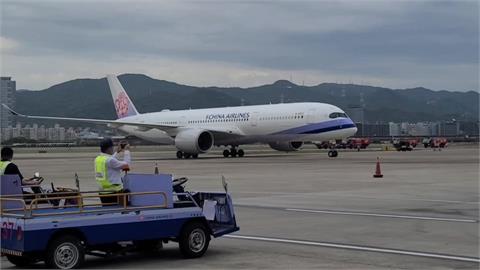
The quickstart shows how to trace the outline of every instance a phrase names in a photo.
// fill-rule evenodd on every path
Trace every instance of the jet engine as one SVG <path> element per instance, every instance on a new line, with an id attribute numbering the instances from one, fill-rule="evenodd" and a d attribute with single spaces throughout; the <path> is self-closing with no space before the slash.
<path id="1" fill-rule="evenodd" d="M 192 154 L 204 153 L 208 151 L 212 147 L 214 143 L 214 139 L 212 134 L 208 130 L 194 129 L 188 129 L 179 132 L 175 138 L 175 145 L 177 149 L 185 153 Z"/>
<path id="2" fill-rule="evenodd" d="M 273 149 L 279 151 L 291 152 L 292 151 L 298 151 L 299 149 L 303 144 L 303 142 L 297 141 L 293 141 L 291 142 L 273 142 L 269 143 L 269 146 Z"/>

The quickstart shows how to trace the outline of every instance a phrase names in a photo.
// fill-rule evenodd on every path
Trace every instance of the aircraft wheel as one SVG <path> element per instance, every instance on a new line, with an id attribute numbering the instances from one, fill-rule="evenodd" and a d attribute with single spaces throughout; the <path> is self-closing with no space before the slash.
<path id="1" fill-rule="evenodd" d="M 237 150 L 235 149 L 231 149 L 230 154 L 231 157 L 237 157 Z"/>
<path id="2" fill-rule="evenodd" d="M 197 159 L 199 155 L 200 154 L 192 154 L 192 158 Z"/>
<path id="3" fill-rule="evenodd" d="M 182 159 L 183 157 L 183 152 L 181 151 L 177 151 L 176 156 L 178 159 Z"/>
<path id="4" fill-rule="evenodd" d="M 238 155 L 238 157 L 244 157 L 245 153 L 243 149 L 239 149 L 237 153 Z"/>
<path id="5" fill-rule="evenodd" d="M 338 156 L 338 152 L 335 150 L 332 150 L 328 151 L 328 156 L 331 157 L 337 157 Z"/>
<path id="6" fill-rule="evenodd" d="M 185 153 L 184 152 L 183 156 L 185 159 L 189 159 L 191 156 L 191 154 Z"/>
<path id="7" fill-rule="evenodd" d="M 223 151 L 223 156 L 226 157 L 228 157 L 230 155 L 230 151 L 226 149 Z"/>

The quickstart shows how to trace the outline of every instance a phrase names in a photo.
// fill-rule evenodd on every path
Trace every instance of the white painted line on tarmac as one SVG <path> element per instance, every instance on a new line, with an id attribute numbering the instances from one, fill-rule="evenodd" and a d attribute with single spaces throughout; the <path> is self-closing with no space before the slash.
<path id="1" fill-rule="evenodd" d="M 402 215 L 384 214 L 373 213 L 355 212 L 337 211 L 323 210 L 315 210 L 305 209 L 289 208 L 284 209 L 287 211 L 303 212 L 314 213 L 328 214 L 343 215 L 366 216 L 380 217 L 395 218 L 409 219 L 428 220 L 441 221 L 456 222 L 473 223 L 477 223 L 479 220 L 470 219 L 466 219 L 444 218 L 435 217 L 421 216 Z"/>
<path id="2" fill-rule="evenodd" d="M 224 237 L 236 239 L 251 240 L 271 242 L 304 245 L 325 247 L 346 249 L 353 250 L 384 253 L 404 255 L 442 259 L 480 263 L 480 258 L 452 255 L 413 251 L 392 249 L 387 248 L 373 247 L 363 246 L 357 245 L 341 244 L 325 242 L 318 242 L 299 240 L 295 240 L 279 238 L 264 237 L 258 236 L 234 235 L 225 235 Z"/>

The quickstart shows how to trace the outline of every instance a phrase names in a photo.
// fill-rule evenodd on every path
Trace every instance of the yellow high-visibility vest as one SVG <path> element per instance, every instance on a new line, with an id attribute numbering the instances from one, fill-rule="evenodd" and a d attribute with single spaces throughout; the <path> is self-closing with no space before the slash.
<path id="1" fill-rule="evenodd" d="M 0 161 L 0 175 L 4 175 L 5 170 L 7 167 L 11 162 L 9 161 Z"/>
<path id="2" fill-rule="evenodd" d="M 102 192 L 105 193 L 117 192 L 123 189 L 122 185 L 116 184 L 112 184 L 108 179 L 107 171 L 108 171 L 107 167 L 107 163 L 108 157 L 103 155 L 101 155 L 96 157 L 95 162 L 95 176 L 97 183 L 99 186 Z"/>

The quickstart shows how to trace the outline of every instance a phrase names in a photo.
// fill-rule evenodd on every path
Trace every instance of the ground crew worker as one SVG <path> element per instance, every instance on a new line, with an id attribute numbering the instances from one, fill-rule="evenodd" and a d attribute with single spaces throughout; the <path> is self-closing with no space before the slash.
<path id="1" fill-rule="evenodd" d="M 100 144 L 101 154 L 95 158 L 95 175 L 97 183 L 99 186 L 101 195 L 106 194 L 123 193 L 123 185 L 121 177 L 123 171 L 129 170 L 131 159 L 128 143 L 120 143 L 115 152 L 113 141 L 109 138 L 105 138 Z M 118 196 L 103 196 L 101 198 L 102 204 L 119 203 L 120 201 Z M 116 156 L 122 152 L 124 152 L 124 160 L 122 161 L 118 160 Z"/>
<path id="2" fill-rule="evenodd" d="M 37 182 L 35 177 L 33 178 L 28 179 L 24 178 L 20 171 L 19 170 L 17 165 L 12 162 L 13 156 L 13 149 L 9 147 L 3 147 L 1 150 L 0 172 L 0 175 L 18 175 L 22 181 L 22 185 L 35 185 L 39 183 Z"/>

